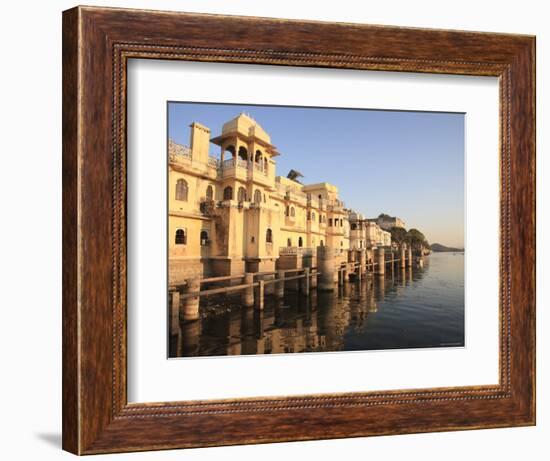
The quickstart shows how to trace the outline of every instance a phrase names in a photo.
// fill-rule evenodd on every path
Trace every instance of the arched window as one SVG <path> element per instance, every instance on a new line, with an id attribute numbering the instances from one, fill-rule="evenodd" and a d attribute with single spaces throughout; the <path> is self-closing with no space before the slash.
<path id="1" fill-rule="evenodd" d="M 265 204 L 266 202 L 266 194 L 264 193 L 263 196 L 263 200 Z M 277 204 L 276 206 L 278 206 Z"/>
<path id="2" fill-rule="evenodd" d="M 186 243 L 187 238 L 186 233 L 184 229 L 177 229 L 175 235 L 175 244 L 178 245 L 185 245 Z"/>
<path id="3" fill-rule="evenodd" d="M 235 147 L 232 145 L 230 145 L 225 148 L 225 151 L 231 153 L 232 157 L 235 157 L 235 152 L 236 154 Z"/>
<path id="4" fill-rule="evenodd" d="M 223 194 L 223 199 L 226 200 L 232 200 L 233 198 L 233 191 L 232 187 L 228 186 L 224 189 Z"/>
<path id="5" fill-rule="evenodd" d="M 188 199 L 188 186 L 187 182 L 183 179 L 178 179 L 176 183 L 176 192 L 175 199 L 181 201 L 187 201 Z"/>
<path id="6" fill-rule="evenodd" d="M 290 215 L 290 209 L 288 205 L 287 205 L 285 209 L 285 215 L 288 216 Z"/>
<path id="7" fill-rule="evenodd" d="M 268 162 L 267 158 L 264 158 L 264 173 L 266 173 L 267 175 L 268 169 Z"/>
<path id="8" fill-rule="evenodd" d="M 213 187 L 210 185 L 209 184 L 206 190 L 206 196 L 207 200 L 213 200 Z"/>
<path id="9" fill-rule="evenodd" d="M 269 227 L 266 231 L 266 243 L 272 243 L 272 231 Z"/>
<path id="10" fill-rule="evenodd" d="M 332 218 L 329 218 L 328 223 L 331 228 L 333 224 Z"/>
<path id="11" fill-rule="evenodd" d="M 343 227 L 343 219 L 340 219 L 340 227 Z"/>
<path id="12" fill-rule="evenodd" d="M 324 215 L 319 215 L 319 223 L 321 223 L 325 222 L 325 218 Z"/>
<path id="13" fill-rule="evenodd" d="M 315 213 L 316 212 L 312 212 L 311 217 L 312 221 L 315 221 L 316 218 Z"/>
<path id="14" fill-rule="evenodd" d="M 309 210 L 307 213 L 307 219 L 308 221 L 311 220 L 311 213 Z"/>
<path id="15" fill-rule="evenodd" d="M 343 247 L 343 241 L 339 242 L 341 243 L 341 247 Z"/>
<path id="16" fill-rule="evenodd" d="M 246 201 L 246 191 L 244 187 L 239 187 L 238 192 L 238 200 L 239 202 L 243 202 Z"/>
<path id="17" fill-rule="evenodd" d="M 257 189 L 254 194 L 254 203 L 256 204 L 260 204 L 262 200 L 262 194 L 260 190 L 258 189 Z"/>
<path id="18" fill-rule="evenodd" d="M 303 242 L 302 237 L 299 237 L 298 242 L 298 246 L 301 247 L 303 246 Z"/>
<path id="19" fill-rule="evenodd" d="M 294 207 L 291 207 L 290 210 L 290 216 L 293 217 L 295 216 L 295 211 Z"/>
<path id="20" fill-rule="evenodd" d="M 261 167 L 262 161 L 262 154 L 260 150 L 257 150 L 255 153 L 255 162 L 260 164 Z"/>
<path id="21" fill-rule="evenodd" d="M 238 154 L 239 158 L 245 161 L 249 160 L 248 159 L 248 154 L 247 149 L 243 146 L 242 145 L 239 149 Z"/>
<path id="22" fill-rule="evenodd" d="M 208 231 L 206 230 L 201 230 L 200 235 L 200 244 L 201 246 L 205 246 L 208 245 L 209 242 L 208 237 Z"/>
<path id="23" fill-rule="evenodd" d="M 292 245 L 292 243 L 291 238 L 288 238 L 287 241 L 287 247 L 291 247 Z"/>
<path id="24" fill-rule="evenodd" d="M 321 238 L 320 242 L 320 246 L 324 246 L 324 242 Z"/>
<path id="25" fill-rule="evenodd" d="M 351 230 L 357 230 L 357 225 L 356 223 L 352 223 L 351 226 Z"/>

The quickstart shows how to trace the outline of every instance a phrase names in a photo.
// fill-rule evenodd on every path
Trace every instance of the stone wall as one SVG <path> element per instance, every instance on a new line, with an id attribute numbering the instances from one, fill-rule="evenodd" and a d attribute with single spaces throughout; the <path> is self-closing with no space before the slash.
<path id="1" fill-rule="evenodd" d="M 211 276 L 211 270 L 210 265 L 207 260 L 194 259 L 173 259 L 169 259 L 168 282 L 170 284 L 179 284 L 183 283 L 190 278 L 203 278 Z"/>

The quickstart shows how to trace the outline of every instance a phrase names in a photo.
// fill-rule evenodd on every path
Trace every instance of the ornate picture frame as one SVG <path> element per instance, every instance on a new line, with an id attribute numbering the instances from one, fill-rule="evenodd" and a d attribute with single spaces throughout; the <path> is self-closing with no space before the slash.
<path id="1" fill-rule="evenodd" d="M 78 454 L 86 454 L 347 437 L 535 425 L 535 38 L 530 36 L 227 16 L 87 7 L 76 7 L 63 13 L 63 449 Z M 500 92 L 500 227 L 499 385 L 254 398 L 169 402 L 145 404 L 127 403 L 126 261 L 126 153 L 127 61 L 134 58 L 407 72 L 498 77 Z"/>

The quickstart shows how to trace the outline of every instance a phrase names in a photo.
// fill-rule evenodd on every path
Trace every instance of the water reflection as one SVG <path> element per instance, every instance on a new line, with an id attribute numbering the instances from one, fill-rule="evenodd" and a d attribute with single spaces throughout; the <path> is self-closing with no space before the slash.
<path id="1" fill-rule="evenodd" d="M 170 337 L 170 357 L 181 357 L 264 354 L 303 352 L 344 351 L 451 346 L 462 346 L 464 342 L 464 258 L 462 254 L 436 253 L 427 258 L 424 268 L 396 268 L 383 276 L 370 275 L 362 280 L 336 287 L 334 292 L 318 292 L 313 289 L 308 297 L 287 289 L 284 300 L 266 297 L 264 311 L 241 307 L 239 296 L 204 300 L 208 303 L 201 307 L 201 320 L 180 324 L 179 333 Z"/>

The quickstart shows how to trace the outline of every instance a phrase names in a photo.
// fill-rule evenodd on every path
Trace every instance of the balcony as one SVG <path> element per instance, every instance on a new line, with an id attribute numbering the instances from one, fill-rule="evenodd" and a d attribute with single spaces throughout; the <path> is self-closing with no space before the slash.
<path id="1" fill-rule="evenodd" d="M 268 186 L 272 186 L 274 179 L 272 175 L 270 176 L 268 170 L 263 167 L 260 163 L 250 163 L 251 166 L 248 171 L 248 179 L 261 184 Z"/>
<path id="2" fill-rule="evenodd" d="M 259 163 L 254 163 L 254 168 L 253 168 L 255 172 L 259 172 L 265 175 L 267 175 L 267 171 L 264 170 L 263 166 Z"/>
<path id="3" fill-rule="evenodd" d="M 233 176 L 243 180 L 247 180 L 247 161 L 237 158 L 232 158 L 223 161 L 221 165 L 221 177 L 224 178 Z"/>
<path id="4" fill-rule="evenodd" d="M 235 177 L 242 180 L 252 180 L 268 186 L 272 184 L 272 178 L 269 176 L 267 171 L 258 163 L 250 163 L 247 161 L 240 158 L 230 158 L 222 162 L 219 169 L 220 174 L 220 178 Z"/>
<path id="5" fill-rule="evenodd" d="M 201 162 L 193 158 L 192 151 L 189 147 L 170 142 L 169 147 L 169 153 L 168 157 L 170 166 L 176 170 L 183 172 L 193 171 L 203 173 L 207 173 L 209 177 L 214 178 L 217 176 L 219 162 L 217 158 L 209 155 L 207 162 Z"/>
<path id="6" fill-rule="evenodd" d="M 208 161 L 208 165 L 211 167 L 218 169 L 219 165 L 219 161 L 216 157 L 210 156 L 209 155 Z"/>
<path id="7" fill-rule="evenodd" d="M 342 227 L 329 227 L 328 233 L 329 235 L 338 236 L 344 236 L 344 228 Z"/>
<path id="8" fill-rule="evenodd" d="M 287 200 L 298 204 L 302 206 L 306 206 L 307 203 L 307 199 L 305 194 L 295 190 L 287 190 L 285 193 L 285 200 Z"/>
<path id="9" fill-rule="evenodd" d="M 336 212 L 340 212 L 344 210 L 344 206 L 345 206 L 344 202 L 336 199 L 334 200 L 330 200 L 327 204 L 327 211 Z"/>
<path id="10" fill-rule="evenodd" d="M 205 216 L 212 217 L 214 213 L 215 205 L 215 201 L 213 200 L 205 200 L 200 203 L 200 210 L 201 214 Z"/>
<path id="11" fill-rule="evenodd" d="M 168 148 L 170 156 L 170 158 L 174 157 L 174 159 L 186 157 L 191 159 L 192 153 L 191 149 L 187 146 L 175 143 L 172 139 L 169 139 L 169 144 Z"/>

